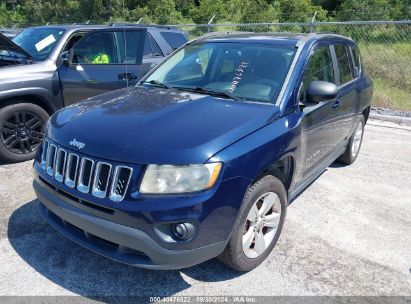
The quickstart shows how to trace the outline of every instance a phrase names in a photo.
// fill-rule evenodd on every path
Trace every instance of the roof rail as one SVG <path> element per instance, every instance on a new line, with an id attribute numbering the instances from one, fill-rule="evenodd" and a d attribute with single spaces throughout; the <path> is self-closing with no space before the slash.
<path id="1" fill-rule="evenodd" d="M 207 37 L 218 36 L 236 34 L 253 34 L 256 32 L 248 31 L 220 31 L 216 32 L 210 32 L 205 34 L 198 38 Z"/>
<path id="2" fill-rule="evenodd" d="M 112 27 L 119 26 L 126 26 L 143 27 L 152 27 L 156 28 L 173 29 L 178 29 L 174 26 L 164 25 L 148 24 L 132 23 L 131 23 L 113 22 L 111 23 L 109 23 L 108 26 L 114 26 Z"/>

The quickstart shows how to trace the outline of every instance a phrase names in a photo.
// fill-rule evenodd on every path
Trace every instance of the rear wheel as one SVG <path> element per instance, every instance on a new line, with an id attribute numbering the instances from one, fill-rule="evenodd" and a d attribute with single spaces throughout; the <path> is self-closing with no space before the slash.
<path id="1" fill-rule="evenodd" d="M 359 120 L 353 133 L 350 139 L 347 147 L 345 152 L 338 158 L 338 161 L 348 165 L 352 164 L 356 159 L 359 153 L 361 146 L 363 137 L 364 127 L 365 121 L 363 116 L 361 116 L 360 120 Z"/>
<path id="2" fill-rule="evenodd" d="M 49 117 L 48 113 L 43 109 L 35 104 L 27 103 L 19 103 L 0 108 L 0 161 L 5 162 L 16 162 L 25 161 L 33 158 L 37 149 L 44 138 L 44 126 Z"/>
<path id="3" fill-rule="evenodd" d="M 248 271 L 253 269 L 263 262 L 270 253 L 277 242 L 282 229 L 286 213 L 287 199 L 286 191 L 281 181 L 273 176 L 265 176 L 258 181 L 249 188 L 245 196 L 231 236 L 226 248 L 219 258 L 224 263 L 234 269 L 240 271 Z"/>

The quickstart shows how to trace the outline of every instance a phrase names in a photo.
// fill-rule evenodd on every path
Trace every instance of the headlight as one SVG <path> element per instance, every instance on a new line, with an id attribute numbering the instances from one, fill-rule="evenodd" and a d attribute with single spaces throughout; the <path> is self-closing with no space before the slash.
<path id="1" fill-rule="evenodd" d="M 178 166 L 170 165 L 149 165 L 146 170 L 140 187 L 140 193 L 162 194 L 183 193 L 199 191 L 211 188 L 217 180 L 221 167 L 221 163 L 211 163 L 209 164 L 202 164 Z"/>

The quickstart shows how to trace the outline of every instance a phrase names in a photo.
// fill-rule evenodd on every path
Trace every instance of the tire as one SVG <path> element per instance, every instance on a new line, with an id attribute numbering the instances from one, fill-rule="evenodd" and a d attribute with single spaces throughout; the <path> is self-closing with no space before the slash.
<path id="1" fill-rule="evenodd" d="M 39 146 L 44 138 L 44 127 L 49 117 L 48 113 L 43 109 L 35 104 L 27 103 L 18 103 L 6 106 L 0 109 L 0 162 L 11 163 L 25 161 L 29 160 L 33 158 Z"/>
<path id="2" fill-rule="evenodd" d="M 349 140 L 349 142 L 345 151 L 337 160 L 339 162 L 349 165 L 353 163 L 356 159 L 359 153 L 361 146 L 363 137 L 365 121 L 363 116 L 362 115 L 359 121 L 358 121 L 353 133 Z"/>
<path id="3" fill-rule="evenodd" d="M 270 253 L 277 242 L 282 230 L 286 214 L 287 202 L 287 196 L 285 188 L 281 181 L 273 176 L 268 175 L 263 177 L 252 185 L 247 191 L 244 197 L 242 205 L 226 248 L 218 258 L 222 262 L 228 266 L 238 271 L 249 271 L 261 264 Z M 248 218 L 255 218 L 250 214 L 255 214 L 251 210 L 255 205 L 259 214 L 262 213 L 265 198 L 268 202 L 275 198 L 275 202 L 271 210 L 271 214 L 267 213 L 266 221 L 271 224 L 275 221 L 268 220 L 269 216 L 274 217 L 277 227 L 269 231 L 270 227 L 259 226 L 260 222 L 255 220 L 252 223 Z M 257 250 L 257 234 L 263 233 L 264 239 L 266 246 L 264 250 Z M 252 235 L 253 240 L 251 246 L 243 245 L 243 241 L 248 244 L 247 240 L 250 240 L 247 235 Z"/>

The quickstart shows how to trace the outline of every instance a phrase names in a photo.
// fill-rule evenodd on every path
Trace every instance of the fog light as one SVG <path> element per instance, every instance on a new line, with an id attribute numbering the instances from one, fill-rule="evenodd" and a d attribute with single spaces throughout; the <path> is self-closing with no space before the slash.
<path id="1" fill-rule="evenodd" d="M 195 226 L 191 223 L 176 223 L 171 226 L 171 229 L 174 237 L 180 240 L 187 240 L 193 237 L 195 233 Z"/>

